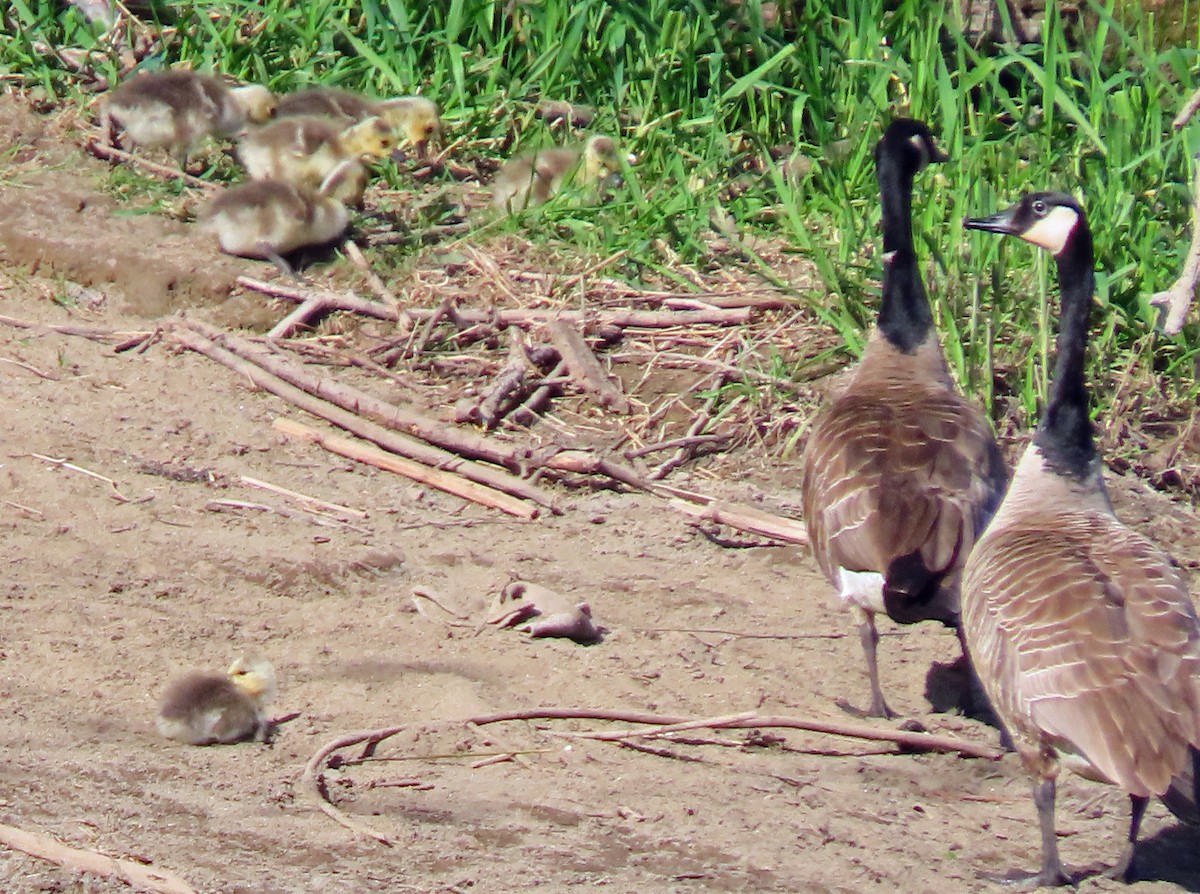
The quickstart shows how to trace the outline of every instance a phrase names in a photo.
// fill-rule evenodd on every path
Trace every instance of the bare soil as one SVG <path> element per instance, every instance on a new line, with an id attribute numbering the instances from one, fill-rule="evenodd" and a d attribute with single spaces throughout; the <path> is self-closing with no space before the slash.
<path id="1" fill-rule="evenodd" d="M 656 753 L 554 734 L 606 726 L 577 720 L 449 728 L 436 722 L 515 708 L 581 706 L 706 716 L 748 711 L 847 722 L 838 700 L 864 705 L 867 686 L 852 617 L 840 610 L 804 548 L 765 545 L 735 548 L 707 539 L 653 497 L 625 492 L 562 490 L 565 513 L 522 523 L 276 435 L 271 420 L 295 411 L 207 359 L 158 345 L 141 354 L 66 335 L 0 326 L 0 525 L 4 546 L 0 630 L 0 821 L 70 844 L 172 870 L 204 894 L 605 889 L 616 891 L 1002 891 L 988 876 L 1038 864 L 1039 839 L 1026 779 L 1013 755 L 994 762 L 939 754 L 903 754 L 886 744 L 800 733 L 696 732 L 683 741 L 649 743 Z M 83 154 L 55 118 L 39 118 L 11 99 L 0 102 L 0 137 L 19 151 L 0 187 L 0 314 L 29 321 L 138 331 L 181 309 L 218 323 L 286 312 L 256 297 L 227 298 L 237 273 L 264 274 L 264 265 L 222 257 L 187 225 L 155 215 L 127 216 L 97 188 L 108 168 Z M 157 737 L 152 718 L 165 682 L 187 668 L 221 669 L 247 648 L 267 654 L 281 675 L 274 714 L 297 713 L 270 744 L 190 748 Z M 995 744 L 997 731 L 946 709 L 956 694 L 956 640 L 947 630 L 887 627 L 880 656 L 891 706 L 929 730 Z M 416 612 L 410 591 L 426 586 L 475 620 L 516 576 L 586 601 L 608 634 L 594 646 L 459 625 Z M 1095 871 L 1116 861 L 1128 806 L 1118 791 L 1064 775 L 1057 816 L 1065 861 Z M 322 744 L 351 731 L 400 724 L 411 729 L 379 745 L 377 759 L 327 772 L 330 800 L 393 839 L 389 848 L 334 824 L 299 786 L 302 767 Z M 1133 478 L 1113 478 L 1112 492 L 1121 517 L 1168 548 L 1196 577 L 1200 532 L 1196 513 Z M 1200 891 L 1200 836 L 1153 804 L 1144 825 L 1142 892 Z M 748 448 L 703 478 L 704 490 L 787 514 L 795 509 L 798 469 Z M 238 484 L 247 475 L 368 513 L 353 526 L 320 526 L 273 512 L 213 512 L 212 500 L 248 500 L 286 509 L 295 504 Z M 0 848 L 0 891 L 111 892 L 129 888 Z M 523 763 L 471 764 L 504 749 L 524 750 Z M 1090 875 L 1081 891 L 1120 891 L 1123 885 Z M 94 289 L 81 300 L 62 300 L 70 282 Z M 66 460 L 113 483 L 44 459 Z M 687 467 L 671 481 L 689 485 Z"/>

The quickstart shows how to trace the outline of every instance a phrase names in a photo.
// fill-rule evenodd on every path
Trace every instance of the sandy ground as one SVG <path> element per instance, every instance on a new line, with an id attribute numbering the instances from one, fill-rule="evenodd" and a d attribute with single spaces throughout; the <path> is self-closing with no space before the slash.
<path id="1" fill-rule="evenodd" d="M 79 847 L 173 871 L 204 894 L 605 889 L 616 891 L 1003 891 L 988 875 L 1037 865 L 1040 845 L 1026 781 L 1013 755 L 998 761 L 897 753 L 890 745 L 790 731 L 700 733 L 644 751 L 560 734 L 606 725 L 574 720 L 477 727 L 439 721 L 530 707 L 593 707 L 709 717 L 747 711 L 850 723 L 837 701 L 865 704 L 867 686 L 856 635 L 802 547 L 729 548 L 705 538 L 651 496 L 563 491 L 564 515 L 518 522 L 276 435 L 271 420 L 295 412 L 207 359 L 157 346 L 141 354 L 70 336 L 0 326 L 0 526 L 4 545 L 0 632 L 0 821 Z M 104 167 L 69 149 L 62 167 L 0 184 L 0 314 L 31 321 L 136 330 L 183 304 L 213 304 L 236 273 L 264 267 L 219 257 L 183 225 L 151 217 L 116 217 L 93 179 Z M 168 679 L 186 668 L 220 669 L 248 648 L 271 657 L 281 678 L 274 714 L 297 713 L 268 745 L 189 748 L 158 738 L 152 726 L 157 699 Z M 930 730 L 994 745 L 996 731 L 944 709 L 954 693 L 956 640 L 944 629 L 886 627 L 881 670 L 891 706 Z M 519 576 L 588 602 L 608 635 L 592 647 L 461 625 L 414 610 L 412 587 L 429 587 L 475 621 L 504 584 Z M 1115 861 L 1128 812 L 1120 792 L 1067 776 L 1060 786 L 1058 827 L 1067 864 L 1096 870 Z M 306 760 L 327 741 L 354 730 L 408 724 L 409 730 L 380 744 L 373 760 L 328 771 L 328 795 L 345 813 L 390 837 L 390 848 L 351 832 L 320 812 L 299 779 Z M 1181 827 L 1156 803 L 1145 821 L 1141 892 L 1200 891 L 1200 832 Z M 1200 538 L 1197 515 L 1133 479 L 1116 479 L 1112 491 L 1122 518 L 1157 539 L 1196 575 Z M 318 526 L 276 513 L 211 511 L 212 500 L 245 500 L 294 509 L 286 499 L 239 485 L 247 475 L 368 513 L 352 526 Z M 122 882 L 76 873 L 0 848 L 0 891 L 108 892 L 129 890 Z M 745 475 L 704 489 L 786 513 L 796 510 L 798 469 L 748 456 Z M 0 103 L 0 131 L 35 155 L 56 137 L 51 125 Z M 69 280 L 108 297 L 93 308 L 60 298 Z M 503 749 L 526 750 L 522 762 L 471 765 Z M 1123 891 L 1124 885 L 1090 876 L 1081 891 Z M 191 313 L 217 320 L 229 307 L 199 307 Z M 65 459 L 113 483 L 43 459 Z"/>

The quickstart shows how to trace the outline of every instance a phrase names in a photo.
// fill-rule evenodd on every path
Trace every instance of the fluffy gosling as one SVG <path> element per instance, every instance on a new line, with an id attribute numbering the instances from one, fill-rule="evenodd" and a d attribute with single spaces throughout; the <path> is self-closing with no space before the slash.
<path id="1" fill-rule="evenodd" d="M 233 663 L 225 674 L 194 672 L 175 680 L 165 692 L 156 720 L 157 731 L 164 737 L 192 745 L 228 744 L 251 739 L 262 741 L 267 737 L 269 723 L 263 711 L 277 690 L 275 672 L 270 662 L 260 656 L 244 656 Z"/>
<path id="2" fill-rule="evenodd" d="M 543 149 L 517 156 L 506 163 L 497 174 L 494 182 L 492 203 L 496 208 L 512 213 L 544 203 L 569 183 L 596 188 L 607 178 L 618 173 L 620 166 L 615 141 L 609 136 L 593 135 L 581 146 Z"/>
<path id="3" fill-rule="evenodd" d="M 238 148 L 238 155 L 251 180 L 277 180 L 308 189 L 316 189 L 338 167 L 345 169 L 340 181 L 339 191 L 331 196 L 349 204 L 360 204 L 367 177 L 360 160 L 378 159 L 389 154 L 395 143 L 393 131 L 381 118 L 375 117 L 344 127 L 330 120 L 310 116 L 284 118 L 251 131 L 242 140 Z"/>
<path id="4" fill-rule="evenodd" d="M 216 234 L 222 251 L 233 255 L 255 259 L 271 260 L 287 275 L 294 276 L 294 270 L 282 256 L 302 248 L 326 244 L 340 237 L 349 224 L 349 211 L 335 196 L 341 192 L 340 182 L 343 177 L 357 177 L 363 169 L 355 160 L 347 160 L 327 176 L 317 191 L 275 180 L 253 181 L 225 191 L 206 208 L 201 217 L 201 225 Z"/>
<path id="5" fill-rule="evenodd" d="M 276 104 L 275 97 L 267 88 L 257 85 L 230 88 L 213 76 L 187 71 L 166 71 L 140 74 L 121 84 L 106 98 L 101 119 L 113 145 L 119 145 L 118 133 L 122 131 L 135 143 L 142 147 L 168 149 L 182 169 L 186 166 L 188 155 L 207 138 L 229 136 L 238 132 L 249 122 L 261 122 L 270 119 Z"/>
<path id="6" fill-rule="evenodd" d="M 384 100 L 371 100 L 359 94 L 336 88 L 312 88 L 281 96 L 277 111 L 277 117 L 309 116 L 330 119 L 348 125 L 378 116 L 408 145 L 412 145 L 420 156 L 424 157 L 432 140 L 440 133 L 441 123 L 437 105 L 425 97 L 407 96 Z"/>

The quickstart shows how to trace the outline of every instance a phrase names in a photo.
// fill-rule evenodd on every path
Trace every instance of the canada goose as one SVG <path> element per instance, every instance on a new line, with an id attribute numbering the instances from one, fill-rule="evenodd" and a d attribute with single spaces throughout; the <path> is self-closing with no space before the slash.
<path id="1" fill-rule="evenodd" d="M 1038 428 L 1017 467 L 1008 494 L 968 560 L 964 573 L 962 610 L 965 638 L 979 675 L 1032 781 L 1042 840 L 1041 885 L 1068 883 L 1057 849 L 1054 822 L 1055 780 L 1061 763 L 1088 778 L 1119 785 L 1130 796 L 1132 815 L 1126 847 L 1112 875 L 1130 879 L 1140 821 L 1149 797 L 1164 794 L 1176 774 L 1191 774 L 1190 750 L 1200 745 L 1200 627 L 1182 575 L 1153 543 L 1118 522 L 1109 503 L 1090 424 L 1084 367 L 1094 283 L 1092 239 L 1082 206 L 1062 193 L 1035 193 L 996 215 L 964 222 L 968 228 L 1016 236 L 1051 252 L 1057 261 L 1061 299 L 1057 357 L 1048 398 Z M 1195 790 L 1177 792 L 1195 813 Z M 1167 805 L 1183 816 L 1179 803 Z"/>
<path id="2" fill-rule="evenodd" d="M 251 180 L 276 180 L 314 190 L 337 168 L 344 170 L 338 192 L 335 197 L 348 204 L 358 205 L 368 177 L 359 160 L 380 158 L 389 154 L 394 144 L 394 136 L 389 126 L 379 117 L 371 117 L 345 127 L 327 119 L 300 116 L 279 119 L 246 134 L 239 144 L 238 155 Z"/>
<path id="3" fill-rule="evenodd" d="M 406 96 L 383 100 L 372 100 L 352 92 L 336 88 L 311 88 L 280 96 L 276 117 L 308 116 L 332 119 L 347 125 L 378 116 L 398 135 L 417 148 L 419 155 L 425 155 L 429 144 L 440 132 L 441 124 L 437 105 L 426 97 Z"/>
<path id="4" fill-rule="evenodd" d="M 276 674 L 270 662 L 259 656 L 246 656 L 236 660 L 224 674 L 194 672 L 175 680 L 165 692 L 156 720 L 157 731 L 164 737 L 194 745 L 227 744 L 252 738 L 260 740 L 266 738 L 268 723 L 263 711 L 276 692 Z"/>
<path id="5" fill-rule="evenodd" d="M 581 186 L 596 187 L 607 177 L 618 172 L 620 168 L 615 141 L 609 136 L 593 135 L 580 147 L 560 147 L 537 150 L 510 159 L 498 172 L 494 182 L 492 203 L 497 208 L 512 213 L 546 202 L 572 179 Z"/>
<path id="6" fill-rule="evenodd" d="M 958 585 L 963 561 L 1003 495 L 1007 473 L 988 421 L 954 386 L 937 339 L 912 240 L 911 211 L 913 177 L 929 163 L 945 160 L 924 123 L 900 118 L 889 125 L 874 153 L 882 204 L 883 256 L 882 302 L 874 332 L 847 387 L 815 421 L 804 455 L 802 486 L 803 512 L 814 558 L 842 600 L 861 614 L 860 637 L 871 687 L 870 715 L 892 717 L 878 679 L 876 613 L 883 612 L 901 624 L 933 619 L 957 628 L 959 618 Z"/>
<path id="7" fill-rule="evenodd" d="M 271 260 L 287 274 L 294 275 L 292 269 L 282 256 L 298 249 L 327 243 L 339 237 L 349 225 L 349 214 L 345 206 L 333 196 L 339 191 L 338 180 L 341 176 L 355 177 L 360 169 L 355 161 L 348 160 L 330 173 L 317 192 L 275 180 L 253 181 L 224 191 L 201 214 L 201 226 L 216 233 L 221 249 L 227 253 L 243 257 Z"/>
<path id="8" fill-rule="evenodd" d="M 243 128 L 247 122 L 261 122 L 269 119 L 275 108 L 275 98 L 267 88 L 258 85 L 230 88 L 214 77 L 189 71 L 166 71 L 140 74 L 124 82 L 114 89 L 104 104 L 103 119 L 111 140 L 115 145 L 117 131 L 122 130 L 136 143 L 144 147 L 169 149 L 182 168 L 186 166 L 187 157 L 205 138 L 229 136 Z"/>

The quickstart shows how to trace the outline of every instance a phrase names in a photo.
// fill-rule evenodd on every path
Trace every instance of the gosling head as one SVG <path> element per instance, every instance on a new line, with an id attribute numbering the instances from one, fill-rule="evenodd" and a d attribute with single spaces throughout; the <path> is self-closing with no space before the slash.
<path id="1" fill-rule="evenodd" d="M 889 125 L 875 149 L 875 160 L 878 165 L 882 154 L 886 152 L 898 160 L 914 175 L 932 163 L 940 163 L 948 160 L 948 156 L 937 147 L 932 133 L 927 125 L 922 121 L 904 118 L 897 118 Z"/>
<path id="2" fill-rule="evenodd" d="M 365 160 L 383 158 L 390 154 L 396 144 L 395 129 L 381 116 L 372 116 L 347 128 L 340 136 L 339 141 L 347 156 Z"/>
<path id="3" fill-rule="evenodd" d="M 273 93 L 265 87 L 260 85 L 249 85 L 235 88 L 229 91 L 234 102 L 241 111 L 247 121 L 254 123 L 262 123 L 270 119 L 274 115 L 277 105 L 277 99 Z"/>
<path id="4" fill-rule="evenodd" d="M 1016 204 L 1004 210 L 983 218 L 969 218 L 964 220 L 965 228 L 1016 236 L 1057 256 L 1062 253 L 1085 218 L 1082 206 L 1070 195 L 1057 192 L 1038 192 L 1026 195 Z"/>
<path id="5" fill-rule="evenodd" d="M 408 143 L 414 146 L 421 157 L 425 156 L 432 141 L 436 139 L 442 129 L 437 105 L 427 98 L 418 96 L 396 98 L 379 103 L 378 110 L 380 116 Z"/>
<path id="6" fill-rule="evenodd" d="M 603 135 L 593 135 L 585 142 L 583 157 L 583 170 L 584 180 L 589 183 L 598 184 L 608 175 L 618 172 L 621 168 L 615 140 L 611 137 Z"/>
<path id="7" fill-rule="evenodd" d="M 271 662 L 261 655 L 247 654 L 235 660 L 230 666 L 227 673 L 233 685 L 256 704 L 260 709 L 271 701 L 276 693 L 277 683 L 275 671 Z"/>

